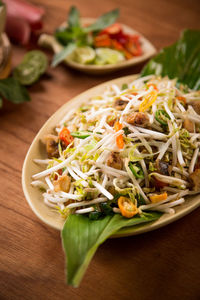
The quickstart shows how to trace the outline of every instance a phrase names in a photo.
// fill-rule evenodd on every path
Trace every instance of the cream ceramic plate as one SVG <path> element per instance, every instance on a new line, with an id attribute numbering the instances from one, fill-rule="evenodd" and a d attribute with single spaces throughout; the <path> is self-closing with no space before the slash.
<path id="1" fill-rule="evenodd" d="M 148 40 L 138 32 L 126 25 L 122 24 L 121 24 L 124 31 L 129 34 L 136 34 L 140 35 L 141 39 L 141 44 L 143 52 L 144 53 L 140 56 L 114 64 L 111 64 L 102 66 L 94 65 L 85 65 L 77 63 L 69 59 L 64 60 L 65 64 L 66 64 L 72 68 L 76 69 L 85 73 L 92 74 L 104 74 L 109 73 L 114 71 L 132 66 L 133 66 L 150 58 L 155 55 L 156 51 L 155 47 L 151 44 L 149 40 Z M 82 21 L 82 25 L 86 25 L 90 24 L 95 21 L 95 19 L 89 18 L 83 18 Z M 59 48 L 54 47 L 54 52 L 58 52 Z M 64 24 L 60 26 L 62 27 Z"/>
<path id="2" fill-rule="evenodd" d="M 34 157 L 43 159 L 46 158 L 45 148 L 40 141 L 44 135 L 51 133 L 56 126 L 65 114 L 72 108 L 78 107 L 89 100 L 93 96 L 101 94 L 105 87 L 112 84 L 116 84 L 120 86 L 124 83 L 128 83 L 132 81 L 136 78 L 136 75 L 131 75 L 107 82 L 90 89 L 69 101 L 65 104 L 46 122 L 37 135 L 31 145 L 24 162 L 22 173 L 22 185 L 25 196 L 30 206 L 36 215 L 44 222 L 48 225 L 56 229 L 61 230 L 65 220 L 55 211 L 44 204 L 42 194 L 39 189 L 31 187 L 31 176 L 36 173 L 42 171 L 42 168 L 33 162 Z M 199 206 L 200 206 L 200 196 L 196 196 L 190 198 L 183 204 L 176 209 L 176 214 L 172 215 L 165 214 L 157 221 L 137 227 L 129 227 L 121 229 L 114 237 L 133 235 L 150 231 L 168 224 L 180 218 L 189 213 Z"/>

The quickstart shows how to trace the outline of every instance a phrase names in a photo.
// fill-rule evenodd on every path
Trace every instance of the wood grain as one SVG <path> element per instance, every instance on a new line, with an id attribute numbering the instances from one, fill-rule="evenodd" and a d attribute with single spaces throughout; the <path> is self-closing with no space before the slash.
<path id="1" fill-rule="evenodd" d="M 0 152 L 0 279 L 0 299 L 76 299 L 100 299 L 119 300 L 134 299 L 138 300 L 161 299 L 181 299 L 196 300 L 200 298 L 200 260 L 199 209 L 182 219 L 164 228 L 139 236 L 106 241 L 99 249 L 92 262 L 79 289 L 74 289 L 65 285 L 64 266 L 64 258 L 60 241 L 60 233 L 42 224 L 32 212 L 25 200 L 21 186 L 21 169 L 25 155 L 33 138 L 44 122 L 63 104 L 72 97 L 97 84 L 110 79 L 138 72 L 141 66 L 118 72 L 112 75 L 100 77 L 90 76 L 60 66 L 53 70 L 49 68 L 48 76 L 35 85 L 30 89 L 32 101 L 22 105 L 15 106 L 6 104 L 4 108 L 0 113 L 0 135 L 1 139 Z M 46 10 L 45 23 L 45 31 L 50 32 L 63 21 L 70 6 L 75 3 L 80 8 L 83 17 L 95 17 L 108 10 L 119 7 L 121 11 L 120 21 L 135 28 L 152 41 L 158 49 L 170 44 L 178 38 L 181 30 L 185 28 L 200 28 L 199 16 L 200 12 L 200 5 L 198 0 L 189 1 L 185 0 L 164 1 L 154 0 L 145 1 L 127 0 L 105 0 L 97 1 L 87 0 L 67 1 L 35 0 L 31 2 L 44 6 Z M 13 49 L 13 66 L 20 62 L 26 50 L 16 46 Z"/>

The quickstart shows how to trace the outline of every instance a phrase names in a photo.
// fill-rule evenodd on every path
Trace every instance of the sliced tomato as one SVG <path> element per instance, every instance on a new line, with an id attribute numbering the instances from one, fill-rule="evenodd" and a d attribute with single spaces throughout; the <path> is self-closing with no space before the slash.
<path id="1" fill-rule="evenodd" d="M 94 40 L 94 46 L 97 47 L 111 47 L 111 40 L 108 34 L 100 34 L 96 36 Z"/>
<path id="2" fill-rule="evenodd" d="M 114 35 L 117 34 L 122 31 L 122 28 L 120 24 L 119 23 L 115 23 L 111 25 L 104 29 L 102 32 L 106 33 L 110 35 Z"/>

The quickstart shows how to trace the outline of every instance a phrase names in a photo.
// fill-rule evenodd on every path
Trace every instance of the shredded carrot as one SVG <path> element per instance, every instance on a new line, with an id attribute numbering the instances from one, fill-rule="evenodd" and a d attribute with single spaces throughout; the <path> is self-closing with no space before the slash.
<path id="1" fill-rule="evenodd" d="M 150 196 L 150 199 L 152 203 L 157 203 L 163 200 L 166 200 L 168 195 L 167 194 L 165 191 L 164 193 Z"/>
<path id="2" fill-rule="evenodd" d="M 149 87 L 151 86 L 155 89 L 154 90 L 158 91 L 158 89 L 156 85 L 152 83 L 147 83 L 148 88 Z"/>
<path id="3" fill-rule="evenodd" d="M 116 132 L 122 129 L 123 125 L 122 127 L 122 124 L 117 121 L 116 123 L 115 121 L 114 128 L 114 129 Z"/>
<path id="4" fill-rule="evenodd" d="M 116 143 L 119 149 L 123 149 L 124 145 L 123 135 L 120 135 L 116 137 Z M 114 128 L 114 129 L 116 132 L 122 129 L 123 125 L 117 121 L 116 123 L 115 121 Z"/>
<path id="5" fill-rule="evenodd" d="M 116 142 L 119 149 L 123 149 L 124 145 L 123 135 L 122 137 L 122 135 L 118 135 L 120 136 L 116 137 Z"/>
<path id="6" fill-rule="evenodd" d="M 145 111 L 152 106 L 152 104 L 156 101 L 157 95 L 157 93 L 154 89 L 153 91 L 146 95 L 144 99 L 140 105 L 139 108 L 139 112 L 143 112 Z"/>

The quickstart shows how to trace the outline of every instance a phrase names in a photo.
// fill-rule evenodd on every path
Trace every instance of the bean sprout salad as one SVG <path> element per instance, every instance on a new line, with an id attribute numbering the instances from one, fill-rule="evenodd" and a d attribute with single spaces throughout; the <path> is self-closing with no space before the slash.
<path id="1" fill-rule="evenodd" d="M 183 86 L 177 87 L 175 79 L 171 80 L 151 75 L 137 79 L 129 84 L 124 84 L 120 87 L 116 85 L 108 86 L 102 94 L 91 98 L 88 102 L 75 109 L 70 110 L 55 128 L 55 132 L 44 137 L 48 159 L 34 159 L 35 163 L 40 164 L 45 170 L 32 176 L 32 186 L 40 188 L 43 192 L 43 198 L 46 205 L 57 210 L 65 217 L 71 214 L 87 214 L 90 219 L 97 219 L 108 214 L 120 213 L 127 219 L 148 210 L 158 211 L 171 214 L 175 213 L 174 207 L 183 204 L 186 196 L 199 193 L 200 189 L 200 91 L 193 91 Z"/>

